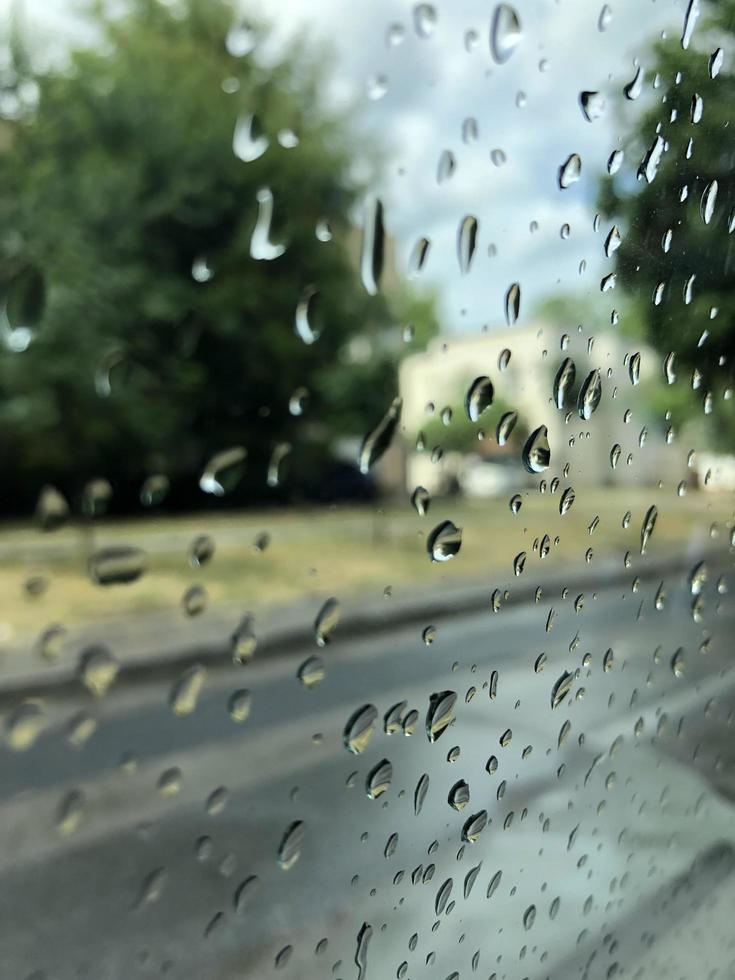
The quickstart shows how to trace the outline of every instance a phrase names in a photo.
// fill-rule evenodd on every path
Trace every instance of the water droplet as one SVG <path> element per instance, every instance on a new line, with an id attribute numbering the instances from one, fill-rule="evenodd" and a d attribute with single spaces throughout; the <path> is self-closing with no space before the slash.
<path id="1" fill-rule="evenodd" d="M 166 497 L 170 488 L 170 482 L 168 477 L 162 474 L 156 474 L 146 478 L 141 487 L 140 494 L 140 498 L 141 504 L 145 507 L 151 507 L 158 506 Z"/>
<path id="2" fill-rule="evenodd" d="M 421 272 L 425 266 L 428 258 L 431 243 L 429 239 L 421 236 L 416 242 L 410 256 L 408 266 L 408 271 L 410 278 L 416 278 Z"/>
<path id="3" fill-rule="evenodd" d="M 148 561 L 146 553 L 140 548 L 125 546 L 116 546 L 99 549 L 92 554 L 88 562 L 88 570 L 90 579 L 96 584 L 103 586 L 132 583 L 141 577 L 147 569 Z"/>
<path id="4" fill-rule="evenodd" d="M 429 37 L 434 33 L 438 19 L 436 9 L 432 4 L 426 3 L 419 3 L 414 7 L 413 14 L 414 26 L 416 33 L 420 38 L 425 39 Z"/>
<path id="5" fill-rule="evenodd" d="M 641 65 L 639 66 L 632 80 L 624 88 L 624 93 L 627 99 L 632 101 L 637 99 L 640 96 L 642 89 L 644 77 L 644 71 Z"/>
<path id="6" fill-rule="evenodd" d="M 24 751 L 32 747 L 41 733 L 43 725 L 44 718 L 40 702 L 28 700 L 13 709 L 7 717 L 5 722 L 6 738 L 9 748 L 14 751 Z"/>
<path id="7" fill-rule="evenodd" d="M 371 704 L 366 704 L 352 714 L 344 728 L 343 735 L 343 742 L 346 749 L 353 754 L 361 754 L 367 747 L 375 731 L 375 725 L 378 715 L 377 708 Z"/>
<path id="8" fill-rule="evenodd" d="M 604 96 L 600 93 L 596 91 L 581 91 L 579 97 L 579 101 L 584 117 L 591 122 L 603 116 L 606 108 L 606 102 Z"/>
<path id="9" fill-rule="evenodd" d="M 411 504 L 418 515 L 422 517 L 428 513 L 431 499 L 428 491 L 423 486 L 417 486 L 414 490 L 411 496 Z"/>
<path id="10" fill-rule="evenodd" d="M 600 32 L 604 32 L 610 24 L 612 17 L 612 10 L 608 4 L 604 4 L 600 11 L 598 19 L 598 29 Z"/>
<path id="11" fill-rule="evenodd" d="M 453 153 L 445 148 L 440 155 L 437 170 L 437 183 L 440 185 L 452 178 L 456 168 L 456 159 Z"/>
<path id="12" fill-rule="evenodd" d="M 690 574 L 689 580 L 690 592 L 692 596 L 700 596 L 708 579 L 709 573 L 708 568 L 705 562 L 700 562 L 695 566 Z"/>
<path id="13" fill-rule="evenodd" d="M 553 384 L 553 392 L 554 402 L 557 408 L 561 410 L 565 407 L 568 394 L 569 394 L 576 378 L 576 368 L 574 362 L 571 358 L 565 358 L 562 362 L 555 376 Z"/>
<path id="14" fill-rule="evenodd" d="M 382 456 L 390 445 L 401 418 L 402 404 L 401 397 L 395 397 L 382 419 L 374 429 L 365 436 L 359 453 L 359 466 L 361 474 L 367 474 L 371 468 Z"/>
<path id="15" fill-rule="evenodd" d="M 468 419 L 473 422 L 477 422 L 484 411 L 492 405 L 494 394 L 494 388 L 492 383 L 487 376 L 480 376 L 473 381 L 468 390 L 465 399 L 465 408 Z"/>
<path id="16" fill-rule="evenodd" d="M 262 261 L 271 261 L 281 256 L 285 251 L 285 246 L 281 244 L 275 244 L 270 241 L 271 226 L 274 200 L 272 192 L 269 187 L 261 187 L 256 194 L 256 200 L 258 204 L 258 211 L 255 225 L 252 232 L 250 242 L 250 255 L 253 260 Z"/>
<path id="17" fill-rule="evenodd" d="M 624 151 L 620 150 L 614 150 L 611 154 L 607 162 L 607 170 L 610 175 L 613 175 L 619 171 L 622 165 L 624 158 Z"/>
<path id="18" fill-rule="evenodd" d="M 558 175 L 558 182 L 560 189 L 566 189 L 580 179 L 582 163 L 581 158 L 578 154 L 572 153 L 559 168 Z"/>
<path id="19" fill-rule="evenodd" d="M 247 613 L 232 634 L 230 640 L 230 646 L 233 663 L 244 665 L 250 662 L 255 652 L 257 645 L 257 638 L 255 634 L 253 617 Z"/>
<path id="20" fill-rule="evenodd" d="M 534 923 L 536 915 L 536 905 L 530 905 L 525 911 L 523 915 L 523 925 L 525 930 L 527 931 L 531 929 Z"/>
<path id="21" fill-rule="evenodd" d="M 198 701 L 206 676 L 206 670 L 203 666 L 195 664 L 185 670 L 172 686 L 169 696 L 169 705 L 172 712 L 176 715 L 182 717 L 192 714 L 196 709 Z"/>
<path id="22" fill-rule="evenodd" d="M 702 219 L 705 224 L 709 224 L 713 216 L 718 192 L 718 181 L 715 179 L 708 183 L 702 195 L 700 207 L 700 211 Z"/>
<path id="23" fill-rule="evenodd" d="M 200 478 L 199 483 L 200 489 L 205 492 L 217 496 L 223 496 L 233 490 L 242 478 L 247 451 L 244 447 L 238 446 L 217 453 L 208 461 Z"/>
<path id="24" fill-rule="evenodd" d="M 525 551 L 522 551 L 515 556 L 513 560 L 513 568 L 514 574 L 517 578 L 523 573 L 527 559 L 527 555 Z"/>
<path id="25" fill-rule="evenodd" d="M 378 101 L 385 96 L 388 90 L 388 78 L 385 74 L 369 75 L 366 84 L 366 93 L 369 100 L 374 101 Z"/>
<path id="26" fill-rule="evenodd" d="M 316 325 L 316 314 L 315 310 L 319 293 L 311 286 L 307 286 L 303 291 L 296 307 L 294 319 L 294 330 L 298 337 L 307 345 L 313 344 L 321 336 L 321 327 Z"/>
<path id="27" fill-rule="evenodd" d="M 340 619 L 340 609 L 338 600 L 334 597 L 330 597 L 321 607 L 315 621 L 314 626 L 315 638 L 317 646 L 324 647 L 330 642 L 333 633 Z"/>
<path id="28" fill-rule="evenodd" d="M 499 148 L 495 148 L 490 152 L 491 161 L 495 167 L 499 167 L 503 166 L 506 161 L 506 155 L 504 151 Z"/>
<path id="29" fill-rule="evenodd" d="M 458 234 L 458 257 L 461 274 L 468 274 L 472 260 L 476 250 L 478 229 L 478 221 L 473 215 L 466 215 L 460 223 Z"/>
<path id="30" fill-rule="evenodd" d="M 249 716 L 251 708 L 251 699 L 250 692 L 244 689 L 240 689 L 233 692 L 228 701 L 228 708 L 231 719 L 238 723 L 243 723 Z"/>
<path id="31" fill-rule="evenodd" d="M 284 833 L 280 842 L 277 854 L 277 862 L 280 868 L 285 871 L 289 870 L 296 864 L 300 857 L 305 835 L 305 826 L 304 822 L 298 820 L 291 823 Z"/>
<path id="32" fill-rule="evenodd" d="M 416 816 L 421 812 L 429 787 L 429 776 L 425 772 L 419 779 L 416 786 L 414 794 L 414 810 Z"/>
<path id="33" fill-rule="evenodd" d="M 686 666 L 686 660 L 684 650 L 680 647 L 676 651 L 672 657 L 671 666 L 672 671 L 675 677 L 680 678 L 684 675 Z"/>
<path id="34" fill-rule="evenodd" d="M 249 23 L 243 19 L 233 24 L 229 29 L 225 38 L 225 45 L 228 52 L 231 56 L 240 58 L 245 56 L 251 52 L 255 47 L 257 35 L 255 31 Z"/>
<path id="35" fill-rule="evenodd" d="M 637 174 L 646 178 L 647 183 L 652 183 L 656 176 L 666 145 L 660 134 L 657 134 L 642 161 Z"/>
<path id="36" fill-rule="evenodd" d="M 470 801 L 470 788 L 466 781 L 460 780 L 451 787 L 448 796 L 448 801 L 450 806 L 459 811 L 463 810 Z"/>
<path id="37" fill-rule="evenodd" d="M 498 422 L 496 432 L 496 437 L 498 445 L 502 446 L 507 443 L 513 431 L 518 420 L 518 413 L 514 411 L 509 411 L 502 415 Z"/>
<path id="38" fill-rule="evenodd" d="M 199 568 L 207 564 L 213 556 L 215 551 L 215 545 L 213 539 L 208 535 L 198 535 L 192 542 L 188 550 L 189 563 L 192 567 Z"/>
<path id="39" fill-rule="evenodd" d="M 686 50 L 689 46 L 700 12 L 700 0 L 689 0 L 686 12 L 681 39 L 681 47 Z"/>
<path id="40" fill-rule="evenodd" d="M 713 79 L 719 75 L 724 61 L 724 53 L 723 49 L 718 47 L 711 55 L 708 64 L 709 77 Z"/>
<path id="41" fill-rule="evenodd" d="M 537 474 L 543 472 L 549 467 L 551 455 L 548 439 L 548 431 L 546 426 L 542 425 L 536 429 L 529 435 L 522 452 L 522 458 L 524 466 L 528 472 Z"/>
<path id="42" fill-rule="evenodd" d="M 185 614 L 191 617 L 199 615 L 205 610 L 207 603 L 207 593 L 203 586 L 199 585 L 192 585 L 186 589 L 182 597 L 182 607 Z"/>
<path id="43" fill-rule="evenodd" d="M 495 61 L 499 64 L 503 64 L 507 62 L 522 39 L 522 31 L 520 19 L 515 9 L 507 3 L 499 3 L 493 13 L 490 32 L 490 50 Z"/>
<path id="44" fill-rule="evenodd" d="M 383 220 L 383 206 L 380 199 L 373 197 L 366 202 L 364 214 L 361 248 L 360 265 L 360 272 L 363 285 L 369 295 L 377 295 L 384 264 L 384 246 L 385 234 Z"/>
<path id="45" fill-rule="evenodd" d="M 248 163 L 255 161 L 265 153 L 269 146 L 269 140 L 264 134 L 256 116 L 252 115 L 242 116 L 237 119 L 234 130 L 232 145 L 234 154 L 242 161 Z"/>
<path id="46" fill-rule="evenodd" d="M 559 512 L 561 516 L 564 516 L 571 508 L 575 500 L 575 493 L 572 487 L 568 487 L 563 492 L 560 498 L 559 505 Z"/>
<path id="47" fill-rule="evenodd" d="M 604 243 L 604 249 L 606 257 L 610 258 L 618 249 L 622 243 L 622 239 L 619 231 L 616 225 L 613 225 Z"/>
<path id="48" fill-rule="evenodd" d="M 552 709 L 557 708 L 569 694 L 574 678 L 574 674 L 564 671 L 553 686 L 551 694 L 551 705 Z"/>
<path id="49" fill-rule="evenodd" d="M 487 811 L 483 809 L 477 813 L 469 817 L 465 823 L 462 830 L 462 840 L 471 843 L 475 843 L 487 825 L 488 821 Z"/>
<path id="50" fill-rule="evenodd" d="M 599 369 L 593 369 L 588 375 L 580 388 L 577 405 L 580 418 L 588 422 L 600 403 L 602 391 L 601 381 L 601 377 Z"/>
<path id="51" fill-rule="evenodd" d="M 514 494 L 509 501 L 509 505 L 510 509 L 513 514 L 517 514 L 521 508 L 522 504 L 522 497 L 518 494 Z"/>
<path id="52" fill-rule="evenodd" d="M 455 557 L 461 548 L 462 538 L 462 529 L 455 526 L 451 520 L 445 520 L 439 524 L 432 530 L 427 539 L 427 549 L 432 562 L 445 562 Z"/>
<path id="53" fill-rule="evenodd" d="M 388 759 L 383 759 L 369 771 L 366 781 L 366 792 L 369 799 L 374 800 L 383 795 L 389 788 L 392 780 L 393 772 L 392 765 Z"/>
<path id="54" fill-rule="evenodd" d="M 653 505 L 648 508 L 644 518 L 641 529 L 641 536 L 640 551 L 641 555 L 645 554 L 647 545 L 650 538 L 653 533 L 656 523 L 658 515 L 657 506 Z"/>
<path id="55" fill-rule="evenodd" d="M 443 691 L 431 694 L 429 706 L 426 717 L 426 733 L 430 742 L 435 742 L 454 721 L 454 710 L 457 697 L 456 693 L 452 691 Z"/>
<path id="56" fill-rule="evenodd" d="M 635 386 L 639 384 L 640 379 L 641 357 L 641 353 L 637 352 L 632 354 L 629 361 L 628 371 L 631 384 Z"/>
<path id="57" fill-rule="evenodd" d="M 268 487 L 275 488 L 279 486 L 283 478 L 283 464 L 285 460 L 291 452 L 292 448 L 291 444 L 287 442 L 283 442 L 275 445 L 270 458 L 267 471 L 267 483 Z"/>
<path id="58" fill-rule="evenodd" d="M 505 295 L 505 315 L 507 324 L 511 326 L 515 324 L 520 314 L 521 292 L 520 283 L 514 282 L 508 289 Z"/>
<path id="59" fill-rule="evenodd" d="M 69 836 L 77 830 L 82 821 L 86 804 L 86 799 L 83 792 L 78 789 L 72 789 L 65 794 L 59 804 L 56 815 L 56 829 L 63 836 Z"/>

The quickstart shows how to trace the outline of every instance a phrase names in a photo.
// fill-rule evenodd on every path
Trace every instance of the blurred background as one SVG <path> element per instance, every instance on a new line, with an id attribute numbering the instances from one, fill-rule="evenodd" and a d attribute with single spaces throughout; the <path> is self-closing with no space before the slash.
<path id="1" fill-rule="evenodd" d="M 686 697 L 669 765 L 685 757 L 712 793 L 711 833 L 698 836 L 699 787 L 680 782 L 681 811 L 670 824 L 692 846 L 660 869 L 669 903 L 673 881 L 706 891 L 712 867 L 728 881 L 732 848 L 724 843 L 732 779 L 728 647 L 735 450 L 732 367 L 735 203 L 730 119 L 735 1 L 691 0 L 491 4 L 288 0 L 275 6 L 214 0 L 1 0 L 0 62 L 0 699 L 5 727 L 6 845 L 19 853 L 0 886 L 13 977 L 263 976 L 273 968 L 322 977 L 329 967 L 292 957 L 294 928 L 314 947 L 329 926 L 350 948 L 331 960 L 334 976 L 363 978 L 371 940 L 374 976 L 447 976 L 449 943 L 403 962 L 366 910 L 367 934 L 331 907 L 355 902 L 347 858 L 314 852 L 312 877 L 262 901 L 267 943 L 226 929 L 220 900 L 190 881 L 139 951 L 123 939 L 140 929 L 82 892 L 69 922 L 61 895 L 84 874 L 100 874 L 112 893 L 126 853 L 120 832 L 148 842 L 162 819 L 155 790 L 119 788 L 119 771 L 155 773 L 157 795 L 182 801 L 168 815 L 171 840 L 211 852 L 187 806 L 219 813 L 228 792 L 241 794 L 239 813 L 255 836 L 272 824 L 280 829 L 270 847 L 289 871 L 287 824 L 300 848 L 304 817 L 284 815 L 299 793 L 287 759 L 324 743 L 360 756 L 391 698 L 383 727 L 432 742 L 432 697 L 461 683 L 450 675 L 504 655 L 512 664 L 503 701 L 532 730 L 527 740 L 565 746 L 540 675 L 555 643 L 562 694 L 592 726 L 604 710 L 662 730 L 669 688 L 653 682 L 649 658 Z M 620 913 L 622 956 L 600 938 L 576 938 L 578 964 L 560 937 L 541 940 L 534 964 L 496 975 L 664 976 L 634 944 L 635 907 Z M 315 825 L 356 820 L 323 763 L 304 795 Z M 580 733 L 559 769 L 536 755 L 534 786 L 568 772 L 582 797 L 599 759 Z M 180 851 L 134 860 L 133 908 L 157 902 Z M 632 660 L 610 690 L 571 685 L 618 644 Z M 622 811 L 655 785 L 664 763 L 632 755 L 616 778 L 633 790 Z M 249 719 L 251 700 L 265 712 L 251 731 L 253 773 L 239 774 L 232 723 Z M 689 976 L 729 976 L 722 936 Z M 470 725 L 459 750 L 492 773 L 484 737 Z M 507 918 L 506 932 L 521 949 L 537 901 Z M 505 871 L 506 882 L 542 844 L 533 834 Z M 187 952 L 192 922 L 223 945 Z M 434 754 L 408 766 L 406 806 Z M 376 757 L 366 775 L 368 798 L 389 778 Z M 39 937 L 63 950 L 55 965 L 37 962 Z M 320 650 L 347 645 L 335 675 Z M 238 916 L 250 886 L 243 871 L 233 906 Z M 552 861 L 530 891 L 564 874 Z M 236 872 L 224 854 L 217 885 Z M 437 922 L 449 902 L 431 895 Z M 328 700 L 298 700 L 313 686 Z"/>

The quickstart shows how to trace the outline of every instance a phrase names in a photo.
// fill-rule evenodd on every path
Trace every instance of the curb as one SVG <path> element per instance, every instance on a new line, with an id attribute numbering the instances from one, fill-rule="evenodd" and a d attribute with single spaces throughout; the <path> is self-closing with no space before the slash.
<path id="1" fill-rule="evenodd" d="M 394 604 L 373 600 L 345 610 L 335 633 L 337 641 L 379 636 L 399 628 L 426 625 L 490 609 L 492 586 L 482 584 L 451 588 L 432 589 Z M 665 555 L 638 568 L 624 566 L 621 559 L 598 564 L 594 570 L 575 565 L 567 571 L 560 569 L 514 589 L 508 587 L 509 597 L 503 600 L 501 610 L 535 602 L 538 588 L 547 600 L 549 592 L 565 588 L 571 593 L 590 593 L 600 589 L 630 584 L 637 578 L 642 582 L 687 574 L 700 561 L 707 561 L 712 572 L 732 567 L 732 559 L 725 549 L 702 550 L 695 558 L 682 553 Z M 201 665 L 210 670 L 221 670 L 233 667 L 229 638 L 205 646 L 200 643 L 185 647 L 173 656 L 169 653 L 155 653 L 121 665 L 115 685 L 131 685 L 165 679 L 194 665 Z M 49 696 L 68 697 L 80 694 L 83 690 L 75 669 L 70 668 L 46 677 L 22 677 L 0 684 L 0 710 L 16 705 L 19 700 Z M 258 644 L 255 657 L 301 655 L 316 652 L 313 624 L 279 628 L 277 622 Z M 669 592 L 675 588 L 669 580 Z"/>

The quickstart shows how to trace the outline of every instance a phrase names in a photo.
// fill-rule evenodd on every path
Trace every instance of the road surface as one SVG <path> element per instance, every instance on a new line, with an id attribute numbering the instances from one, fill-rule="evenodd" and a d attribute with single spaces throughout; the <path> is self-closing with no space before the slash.
<path id="1" fill-rule="evenodd" d="M 172 682 L 118 684 L 97 701 L 85 692 L 46 701 L 39 738 L 22 752 L 3 745 L 0 756 L 0 976 L 17 980 L 129 980 L 164 976 L 185 980 L 248 980 L 252 978 L 411 978 L 730 977 L 735 975 L 731 912 L 735 891 L 735 746 L 733 742 L 733 602 L 709 579 L 697 623 L 685 577 L 672 578 L 663 610 L 653 608 L 657 582 L 587 594 L 544 596 L 540 603 L 436 622 L 436 640 L 428 646 L 415 626 L 316 647 L 209 673 L 192 714 L 178 717 L 169 706 Z M 368 703 L 378 710 L 373 734 L 361 754 L 346 751 L 343 732 L 349 716 Z M 447 726 L 432 743 L 426 733 L 431 694 L 452 691 L 458 695 Z M 403 701 L 419 715 L 414 735 L 384 733 L 384 713 Z M 325 678 L 309 690 L 297 679 L 298 665 L 315 653 L 324 659 Z M 392 769 L 386 791 L 371 800 L 366 783 L 384 759 Z M 235 690 L 249 691 L 250 716 L 237 723 L 227 706 Z M 460 780 L 469 788 L 469 803 L 457 810 L 447 800 Z M 480 828 L 483 810 L 488 820 L 475 842 L 463 842 L 463 827 Z M 423 773 L 429 788 L 417 815 L 416 790 Z M 87 739 L 80 715 L 97 723 Z M 385 766 L 372 780 L 387 783 Z"/>

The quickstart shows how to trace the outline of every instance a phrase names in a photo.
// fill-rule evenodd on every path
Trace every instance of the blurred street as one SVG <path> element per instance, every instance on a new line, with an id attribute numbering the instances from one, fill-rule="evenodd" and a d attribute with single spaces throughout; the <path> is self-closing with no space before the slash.
<path id="1" fill-rule="evenodd" d="M 685 576 L 677 577 L 660 612 L 654 609 L 655 584 L 602 590 L 575 613 L 575 595 L 436 623 L 436 641 L 426 647 L 416 626 L 300 651 L 209 674 L 193 714 L 179 718 L 168 708 L 170 682 L 114 686 L 104 699 L 53 697 L 45 706 L 46 729 L 30 749 L 0 755 L 0 942 L 3 977 L 57 980 L 169 976 L 186 980 L 230 980 L 263 976 L 367 978 L 414 977 L 612 977 L 621 962 L 628 977 L 645 965 L 647 977 L 732 976 L 732 935 L 735 757 L 731 728 L 735 689 L 731 669 L 732 601 L 707 583 L 701 623 L 693 622 Z M 349 755 L 341 738 L 348 717 L 367 702 L 379 709 L 374 735 L 363 755 Z M 455 720 L 432 745 L 424 723 L 432 692 L 456 691 Z M 401 700 L 420 713 L 414 736 L 383 733 L 383 715 Z M 287 871 L 276 861 L 284 833 L 294 821 L 304 821 L 300 856 Z M 308 690 L 295 677 L 302 660 L 319 652 L 326 664 L 325 680 Z M 392 781 L 383 796 L 367 798 L 365 777 L 385 757 L 392 765 Z M 69 721 L 84 710 L 99 726 L 82 745 L 72 746 L 67 737 Z M 227 701 L 240 688 L 251 692 L 251 713 L 245 722 L 232 721 Z M 483 809 L 489 822 L 475 843 L 461 844 L 462 827 Z M 554 710 L 550 693 L 564 672 L 580 669 L 568 694 Z M 469 785 L 470 801 L 459 813 L 448 804 L 448 793 L 460 779 Z M 356 964 L 357 936 L 365 922 L 372 927 L 364 973 Z M 415 815 L 415 789 L 424 772 L 430 783 L 420 814 Z M 164 796 L 159 777 L 172 789 L 180 769 L 180 791 Z M 492 670 L 498 672 L 496 698 L 489 697 Z M 498 757 L 497 772 L 485 770 L 491 755 Z M 533 669 L 542 652 L 547 658 L 543 671 Z M 451 894 L 437 896 L 451 877 Z M 60 805 L 68 821 L 58 828 Z"/>

